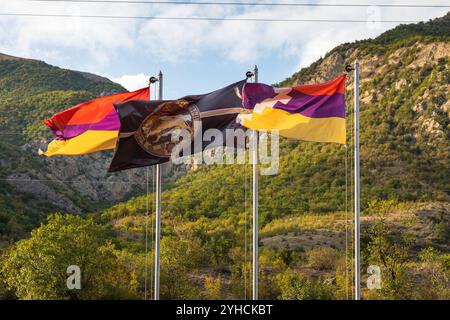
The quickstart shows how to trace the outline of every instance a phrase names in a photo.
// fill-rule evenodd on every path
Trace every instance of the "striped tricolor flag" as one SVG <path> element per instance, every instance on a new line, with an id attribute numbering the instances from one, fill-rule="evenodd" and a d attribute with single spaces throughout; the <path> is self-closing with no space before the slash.
<path id="1" fill-rule="evenodd" d="M 243 106 L 252 112 L 241 113 L 238 117 L 238 122 L 245 127 L 256 130 L 279 130 L 279 134 L 285 137 L 308 141 L 325 142 L 346 143 L 345 116 L 345 80 L 347 76 L 343 75 L 331 81 L 316 85 L 302 85 L 289 88 L 276 88 L 260 83 L 247 83 L 243 90 Z"/>
<path id="2" fill-rule="evenodd" d="M 56 137 L 49 145 L 46 152 L 39 150 L 39 154 L 48 156 L 61 155 L 81 155 L 103 150 L 114 149 L 116 144 L 120 127 L 120 122 L 113 104 L 133 100 L 149 100 L 149 88 L 147 87 L 136 91 L 116 94 L 99 98 L 86 102 L 80 104 L 56 114 L 43 122 L 52 130 Z"/>

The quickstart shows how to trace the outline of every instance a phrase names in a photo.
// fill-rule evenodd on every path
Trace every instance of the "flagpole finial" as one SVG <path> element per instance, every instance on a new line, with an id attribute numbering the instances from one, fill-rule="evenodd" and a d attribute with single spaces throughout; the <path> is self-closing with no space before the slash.
<path id="1" fill-rule="evenodd" d="M 151 84 L 158 82 L 158 78 L 157 78 L 153 76 L 149 78 L 150 85 Z"/>

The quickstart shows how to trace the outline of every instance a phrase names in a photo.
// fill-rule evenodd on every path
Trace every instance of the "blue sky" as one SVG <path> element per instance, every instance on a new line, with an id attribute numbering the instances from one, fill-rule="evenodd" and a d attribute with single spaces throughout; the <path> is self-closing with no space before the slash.
<path id="1" fill-rule="evenodd" d="M 243 78 L 246 71 L 258 64 L 260 71 L 260 82 L 274 83 L 282 80 L 321 57 L 338 44 L 373 37 L 395 26 L 395 23 L 378 23 L 377 20 L 426 20 L 444 15 L 449 8 L 391 8 L 371 7 L 347 8 L 325 7 L 276 7 L 254 6 L 190 5 L 87 3 L 12 1 L 0 0 L 0 13 L 24 13 L 69 14 L 74 18 L 28 17 L 10 17 L 0 16 L 0 52 L 17 56 L 39 59 L 56 66 L 95 73 L 112 79 L 130 89 L 146 86 L 149 76 L 163 70 L 165 77 L 164 98 L 174 98 L 189 94 L 208 92 Z M 196 21 L 149 20 L 126 19 L 122 20 L 80 18 L 79 15 L 163 16 L 168 17 L 220 17 L 290 19 L 354 19 L 367 20 L 367 23 L 323 23 Z M 426 1 L 407 0 L 395 1 L 371 1 L 366 3 L 430 4 Z M 364 3 L 348 0 L 334 1 L 328 0 L 322 3 Z M 433 0 L 433 4 L 449 5 L 448 1 Z"/>

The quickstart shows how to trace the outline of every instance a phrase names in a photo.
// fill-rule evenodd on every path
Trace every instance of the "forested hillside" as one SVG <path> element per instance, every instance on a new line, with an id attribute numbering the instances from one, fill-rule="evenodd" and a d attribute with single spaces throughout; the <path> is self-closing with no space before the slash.
<path id="1" fill-rule="evenodd" d="M 328 80 L 341 74 L 346 66 L 358 58 L 361 65 L 361 112 L 360 117 L 361 141 L 362 206 L 364 210 L 372 200 L 423 201 L 435 200 L 450 201 L 450 129 L 449 125 L 450 105 L 450 47 L 449 36 L 450 14 L 443 18 L 417 25 L 401 26 L 374 39 L 339 46 L 309 67 L 302 70 L 278 85 L 287 86 L 302 83 L 316 83 Z M 351 177 L 353 124 L 353 76 L 349 74 L 347 84 L 347 122 L 348 148 L 338 145 L 283 140 L 281 144 L 280 170 L 276 176 L 261 176 L 260 184 L 261 222 L 266 223 L 274 218 L 307 212 L 319 213 L 343 210 L 345 206 L 345 191 L 350 182 L 346 177 L 345 166 L 347 157 L 347 178 Z M 244 201 L 245 178 L 249 176 L 249 168 L 245 166 L 204 166 L 171 184 L 165 195 L 165 205 L 167 210 L 190 220 L 205 216 L 210 217 L 227 216 L 240 211 Z"/>
<path id="2" fill-rule="evenodd" d="M 324 57 L 278 84 L 282 86 L 326 81 L 341 74 L 347 64 L 359 59 L 361 66 L 361 182 L 363 279 L 367 278 L 365 271 L 369 265 L 379 265 L 383 273 L 383 287 L 379 290 L 364 290 L 364 299 L 448 299 L 450 295 L 449 281 L 450 267 L 450 13 L 445 17 L 424 23 L 400 26 L 373 39 L 344 44 L 335 48 Z M 352 165 L 353 77 L 350 73 L 347 82 L 347 124 L 348 146 L 281 140 L 280 167 L 277 176 L 260 176 L 260 204 L 261 254 L 260 297 L 276 299 L 349 299 L 352 292 Z M 249 298 L 251 290 L 251 167 L 247 165 L 202 166 L 177 179 L 165 182 L 163 194 L 161 296 L 167 299 L 192 298 Z M 139 196 L 106 209 L 90 210 L 89 218 L 53 215 L 46 224 L 34 230 L 30 239 L 23 241 L 5 251 L 0 271 L 4 278 L 4 295 L 21 298 L 75 298 L 58 285 L 57 275 L 48 274 L 51 280 L 42 285 L 40 276 L 27 267 L 27 262 L 41 259 L 45 269 L 54 268 L 62 275 L 72 256 L 63 250 L 67 244 L 75 253 L 86 249 L 70 242 L 67 228 L 83 239 L 91 239 L 89 269 L 99 289 L 83 292 L 77 298 L 142 298 L 144 294 L 145 247 L 152 255 L 153 193 Z M 58 109 L 47 110 L 38 98 L 27 104 L 11 83 L 6 95 L 17 92 L 12 101 L 24 101 L 14 108 L 14 114 L 23 115 L 24 122 L 11 113 L 0 118 L 8 130 L 13 127 L 21 132 L 22 145 L 32 138 L 41 137 L 43 132 L 35 120 Z M 4 210 L 0 222 L 9 238 L 21 224 L 11 220 L 11 215 L 28 209 L 29 193 L 15 193 L 12 184 L 1 183 Z M 25 159 L 24 163 L 0 161 L 6 175 L 23 166 L 39 168 L 35 155 L 16 146 L 18 140 L 9 136 L 2 142 L 9 154 Z M 56 91 L 45 97 L 68 103 L 115 87 L 109 82 L 95 82 L 96 91 L 74 81 L 73 93 Z M 54 210 L 34 199 L 33 208 L 41 217 Z M 54 243 L 58 261 L 51 260 L 52 255 L 37 243 Z M 54 159 L 55 163 L 68 170 L 79 163 Z M 81 203 L 87 199 L 79 192 L 72 197 Z M 21 268 L 26 276 L 26 282 L 17 270 Z M 109 257 L 97 261 L 99 254 Z M 150 213 L 150 220 L 146 220 L 147 207 Z M 9 105 L 0 105 L 1 112 Z M 149 231 L 146 245 L 146 226 Z M 19 61 L 24 64 L 37 62 Z"/>
<path id="3" fill-rule="evenodd" d="M 98 203 L 126 198 L 131 189 L 130 180 L 134 176 L 130 173 L 122 176 L 118 179 L 111 178 L 110 183 L 101 183 L 107 179 L 106 174 L 110 153 L 75 158 L 63 157 L 47 159 L 37 156 L 37 148 L 44 148 L 52 138 L 50 130 L 42 124 L 42 120 L 57 112 L 82 102 L 102 95 L 125 91 L 125 89 L 107 79 L 95 75 L 53 67 L 41 61 L 18 58 L 0 54 L 0 202 L 0 243 L 23 237 L 43 220 L 48 213 L 58 211 L 77 213 L 90 210 Z M 113 181 L 125 181 L 114 186 Z"/>

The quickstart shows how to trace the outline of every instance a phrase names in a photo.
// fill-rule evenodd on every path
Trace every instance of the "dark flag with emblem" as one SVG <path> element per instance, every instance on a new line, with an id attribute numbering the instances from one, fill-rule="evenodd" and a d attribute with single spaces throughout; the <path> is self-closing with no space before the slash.
<path id="1" fill-rule="evenodd" d="M 136 100 L 114 105 L 119 116 L 121 126 L 115 154 L 110 165 L 109 172 L 113 172 L 128 169 L 153 165 L 168 162 L 175 147 L 179 148 L 181 143 L 188 144 L 193 153 L 200 152 L 206 148 L 212 142 L 204 142 L 201 138 L 207 129 L 218 129 L 223 133 L 225 143 L 225 129 L 245 129 L 235 122 L 237 115 L 243 111 L 241 93 L 246 80 L 243 80 L 207 94 L 186 96 L 177 100 L 162 100 L 158 101 Z M 186 132 L 188 133 L 190 141 L 184 141 Z M 202 141 L 199 146 L 194 143 L 194 139 Z M 200 131 L 197 125 L 201 123 Z"/>

